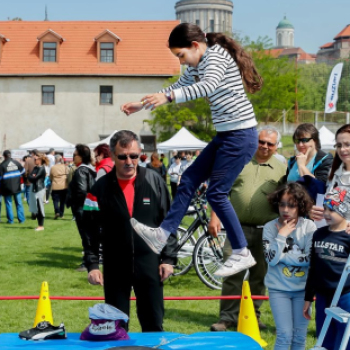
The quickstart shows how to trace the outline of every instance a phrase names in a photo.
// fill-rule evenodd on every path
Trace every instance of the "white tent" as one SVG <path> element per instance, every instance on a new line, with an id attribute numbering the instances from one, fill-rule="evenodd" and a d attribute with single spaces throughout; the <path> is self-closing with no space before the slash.
<path id="1" fill-rule="evenodd" d="M 328 129 L 328 128 L 324 126 L 323 125 L 319 131 L 319 137 L 321 144 L 321 148 L 324 150 L 334 150 L 335 138 L 335 134 Z"/>
<path id="2" fill-rule="evenodd" d="M 116 130 L 114 130 L 108 137 L 102 140 L 95 142 L 89 143 L 88 146 L 92 149 L 96 148 L 99 145 L 105 143 L 109 145 L 110 140 L 115 133 L 118 131 Z"/>
<path id="3" fill-rule="evenodd" d="M 207 143 L 200 140 L 194 136 L 183 126 L 173 137 L 168 140 L 158 144 L 157 149 L 161 152 L 169 151 L 174 150 L 195 150 L 202 149 L 206 147 Z"/>
<path id="4" fill-rule="evenodd" d="M 42 135 L 35 139 L 19 146 L 19 149 L 23 149 L 27 150 L 38 149 L 36 150 L 47 152 L 50 148 L 54 148 L 56 151 L 61 152 L 67 148 L 74 148 L 75 145 L 66 141 L 59 136 L 51 129 L 47 129 Z"/>

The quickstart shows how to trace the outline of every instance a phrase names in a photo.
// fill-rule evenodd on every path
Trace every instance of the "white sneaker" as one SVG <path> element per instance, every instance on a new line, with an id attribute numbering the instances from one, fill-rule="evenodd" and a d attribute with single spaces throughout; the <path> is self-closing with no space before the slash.
<path id="1" fill-rule="evenodd" d="M 246 256 L 236 254 L 232 254 L 226 261 L 214 274 L 215 276 L 222 277 L 233 275 L 244 270 L 248 269 L 256 264 L 256 262 L 252 255 L 250 251 L 248 250 L 249 254 Z"/>
<path id="2" fill-rule="evenodd" d="M 136 220 L 132 218 L 131 217 L 130 222 L 133 228 L 136 232 L 147 244 L 156 254 L 160 254 L 167 242 L 167 238 L 164 234 L 164 240 L 162 240 L 158 238 L 162 236 L 162 230 L 159 228 L 151 228 L 145 225 L 140 223 Z"/>

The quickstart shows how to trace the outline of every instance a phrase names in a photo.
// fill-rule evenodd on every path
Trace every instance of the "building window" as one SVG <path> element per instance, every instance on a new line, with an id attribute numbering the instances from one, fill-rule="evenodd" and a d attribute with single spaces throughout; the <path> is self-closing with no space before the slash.
<path id="1" fill-rule="evenodd" d="M 196 25 L 200 27 L 200 20 L 198 19 L 196 19 Z"/>
<path id="2" fill-rule="evenodd" d="M 46 62 L 56 62 L 56 60 L 57 54 L 56 56 L 57 50 L 57 43 L 53 42 L 44 42 L 43 45 L 43 61 Z"/>
<path id="3" fill-rule="evenodd" d="M 55 86 L 42 86 L 42 104 L 45 105 L 54 105 L 55 103 L 54 97 L 55 91 Z"/>
<path id="4" fill-rule="evenodd" d="M 112 105 L 113 103 L 113 86 L 100 86 L 100 104 L 103 105 Z"/>
<path id="5" fill-rule="evenodd" d="M 100 45 L 100 61 L 103 62 L 114 62 L 114 43 L 105 43 L 101 42 Z"/>
<path id="6" fill-rule="evenodd" d="M 210 32 L 214 32 L 215 31 L 214 24 L 214 20 L 210 20 Z"/>

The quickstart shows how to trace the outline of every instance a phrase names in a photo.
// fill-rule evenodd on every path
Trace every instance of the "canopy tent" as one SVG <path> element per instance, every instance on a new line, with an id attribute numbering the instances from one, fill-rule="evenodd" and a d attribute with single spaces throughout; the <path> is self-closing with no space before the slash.
<path id="1" fill-rule="evenodd" d="M 99 145 L 105 143 L 109 145 L 110 140 L 112 137 L 117 131 L 118 130 L 114 130 L 109 136 L 102 140 L 90 143 L 88 143 L 88 146 L 92 149 L 96 148 Z"/>
<path id="2" fill-rule="evenodd" d="M 57 152 L 63 152 L 64 149 L 69 148 L 74 148 L 75 145 L 63 139 L 59 136 L 51 129 L 47 129 L 42 135 L 35 139 L 19 146 L 19 149 L 24 149 L 28 150 L 37 149 L 37 150 L 47 152 L 50 148 L 54 148 Z"/>
<path id="3" fill-rule="evenodd" d="M 323 125 L 319 131 L 319 137 L 321 144 L 321 148 L 324 150 L 334 150 L 335 138 L 335 134 L 328 129 L 328 128 L 324 126 Z"/>
<path id="4" fill-rule="evenodd" d="M 202 149 L 206 147 L 207 143 L 200 140 L 194 136 L 183 126 L 173 137 L 168 140 L 158 144 L 157 149 L 161 152 L 169 151 L 174 150 L 195 150 Z"/>

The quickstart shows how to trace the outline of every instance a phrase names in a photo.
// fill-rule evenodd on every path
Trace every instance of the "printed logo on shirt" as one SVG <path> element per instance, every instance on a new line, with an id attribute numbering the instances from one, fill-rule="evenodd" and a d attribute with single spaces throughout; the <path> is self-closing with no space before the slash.
<path id="1" fill-rule="evenodd" d="M 146 205 L 150 205 L 150 198 L 143 198 L 143 204 Z"/>

